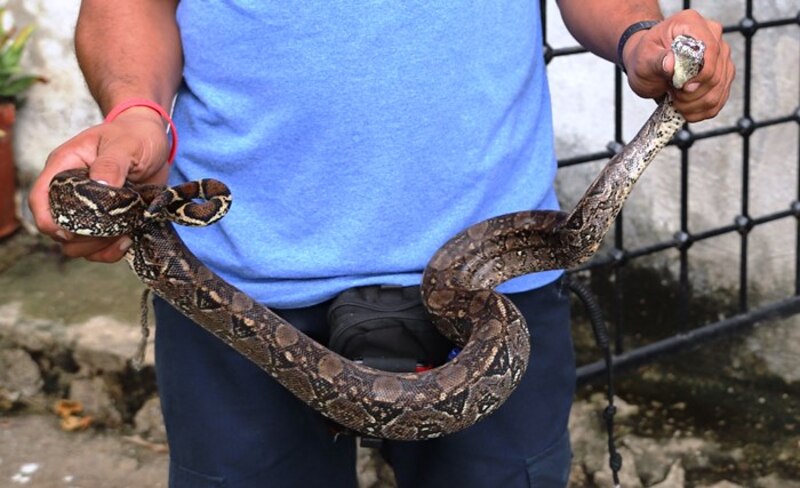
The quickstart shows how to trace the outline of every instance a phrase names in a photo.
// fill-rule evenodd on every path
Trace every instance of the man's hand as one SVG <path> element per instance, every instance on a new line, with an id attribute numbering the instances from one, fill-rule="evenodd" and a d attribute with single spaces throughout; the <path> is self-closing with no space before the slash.
<path id="1" fill-rule="evenodd" d="M 182 70 L 182 49 L 176 20 L 177 0 L 82 0 L 75 35 L 76 54 L 89 89 L 102 111 L 108 113 L 125 100 L 133 98 L 146 98 L 166 107 L 170 106 L 180 83 Z M 32 188 L 29 201 L 37 227 L 45 234 L 62 243 L 64 254 L 73 257 L 84 257 L 92 261 L 113 262 L 123 257 L 131 242 L 128 237 L 97 238 L 72 235 L 58 228 L 53 221 L 50 211 L 48 195 L 50 180 L 61 171 L 77 168 L 89 168 L 91 178 L 115 186 L 121 186 L 126 179 L 137 182 L 162 184 L 166 182 L 169 144 L 164 122 L 156 111 L 145 107 L 132 107 L 119 114 L 113 122 L 100 124 L 85 130 L 56 149 L 49 155 L 45 167 Z"/>
<path id="2" fill-rule="evenodd" d="M 643 97 L 656 98 L 667 92 L 672 93 L 674 106 L 688 121 L 693 122 L 711 118 L 717 115 L 729 97 L 730 89 L 735 73 L 735 68 L 731 59 L 730 47 L 722 38 L 722 25 L 706 19 L 693 10 L 685 10 L 666 19 L 649 30 L 636 33 L 628 41 L 624 48 L 622 61 L 626 67 L 629 83 L 634 92 Z M 673 39 L 681 34 L 690 36 L 705 43 L 706 48 L 703 70 L 680 90 L 674 89 L 670 83 L 674 67 L 674 56 L 670 47 Z"/>
<path id="3" fill-rule="evenodd" d="M 166 182 L 168 168 L 166 164 L 169 146 L 164 124 L 159 114 L 149 108 L 135 107 L 122 112 L 112 123 L 104 123 L 85 130 L 56 149 L 49 155 L 44 169 L 35 182 L 30 193 L 29 202 L 37 226 L 41 232 L 62 243 L 64 254 L 71 257 L 84 257 L 92 261 L 113 262 L 122 258 L 131 242 L 129 237 L 99 238 L 74 235 L 57 227 L 51 216 L 48 195 L 50 181 L 57 174 L 68 169 L 89 167 L 90 178 L 119 188 L 126 179 L 137 182 L 162 184 Z"/>

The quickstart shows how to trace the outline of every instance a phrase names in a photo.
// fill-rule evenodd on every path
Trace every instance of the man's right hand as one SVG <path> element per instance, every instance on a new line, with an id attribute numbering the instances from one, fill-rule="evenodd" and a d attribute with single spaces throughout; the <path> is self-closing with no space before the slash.
<path id="1" fill-rule="evenodd" d="M 75 235 L 57 227 L 51 215 L 48 195 L 50 182 L 55 175 L 65 170 L 88 167 L 91 179 L 117 187 L 121 187 L 126 179 L 140 183 L 165 184 L 168 172 L 167 158 L 169 151 L 169 143 L 163 121 L 158 113 L 146 107 L 133 107 L 121 113 L 113 122 L 101 124 L 87 129 L 55 149 L 49 156 L 43 170 L 33 185 L 29 198 L 29 204 L 39 230 L 62 244 L 64 254 L 71 257 L 83 257 L 91 261 L 106 262 L 115 262 L 123 257 L 131 243 L 129 236 L 102 238 Z"/>

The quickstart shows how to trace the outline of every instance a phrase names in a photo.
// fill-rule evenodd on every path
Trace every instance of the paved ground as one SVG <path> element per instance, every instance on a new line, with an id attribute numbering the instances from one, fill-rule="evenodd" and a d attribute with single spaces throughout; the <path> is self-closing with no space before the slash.
<path id="1" fill-rule="evenodd" d="M 19 233 L 13 238 L 0 242 L 0 345 L 15 347 L 21 338 L 35 353 L 40 347 L 44 355 L 63 347 L 86 345 L 80 366 L 103 364 L 112 356 L 90 355 L 89 337 L 92 320 L 98 314 L 107 318 L 103 323 L 113 325 L 119 332 L 103 338 L 105 352 L 128 354 L 130 339 L 137 334 L 136 324 L 138 285 L 123 265 L 107 267 L 74 261 L 64 261 L 48 242 Z M 59 426 L 59 418 L 48 410 L 53 397 L 36 393 L 33 406 L 17 406 L 5 414 L 0 406 L 0 487 L 63 488 L 93 488 L 166 487 L 168 455 L 161 449 L 139 445 L 126 435 L 126 429 L 92 429 L 82 432 L 64 432 Z M 51 394 L 63 389 L 45 374 L 44 388 Z"/>
<path id="2" fill-rule="evenodd" d="M 41 414 L 25 414 L 0 417 L 0 486 L 7 487 L 23 486 L 31 488 L 161 488 L 166 486 L 168 455 L 126 440 L 116 432 L 108 433 L 93 431 L 71 433 L 60 431 L 57 417 Z"/>

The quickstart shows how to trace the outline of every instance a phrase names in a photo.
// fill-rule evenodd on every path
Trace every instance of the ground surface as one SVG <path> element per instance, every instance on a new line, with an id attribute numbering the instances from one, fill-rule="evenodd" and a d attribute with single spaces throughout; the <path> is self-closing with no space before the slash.
<path id="1" fill-rule="evenodd" d="M 139 299 L 141 287 L 123 262 L 112 266 L 64 260 L 49 242 L 20 234 L 0 243 L 0 487 L 56 488 L 166 487 L 168 460 L 157 406 L 146 409 L 156 394 L 151 351 L 144 372 L 132 372 L 128 361 L 135 352 L 139 334 Z M 624 460 L 624 486 L 730 488 L 738 487 L 800 488 L 800 384 L 777 379 L 766 372 L 761 361 L 741 354 L 741 338 L 716 344 L 617 377 L 620 411 L 616 433 Z M 572 487 L 610 486 L 606 442 L 601 415 L 604 405 L 601 385 L 582 389 L 573 412 L 572 439 L 575 450 Z M 93 412 L 95 423 L 85 432 L 64 432 L 52 410 L 54 401 L 64 398 L 78 399 Z M 391 471 L 373 458 L 364 457 L 359 467 L 362 488 L 391 488 Z M 577 313 L 575 337 L 584 362 L 596 359 L 599 355 Z M 652 315 L 662 315 L 653 304 L 636 308 L 652 314 L 648 320 L 631 318 L 630 323 L 654 323 Z"/>
<path id="2" fill-rule="evenodd" d="M 23 486 L 34 488 L 127 488 L 133 487 L 152 488 L 166 487 L 168 455 L 128 441 L 116 431 L 108 433 L 93 431 L 70 433 L 60 430 L 57 417 L 39 414 L 25 414 L 0 417 L 0 486 L 6 487 Z"/>
<path id="3" fill-rule="evenodd" d="M 123 264 L 112 266 L 89 266 L 77 261 L 64 261 L 48 242 L 18 233 L 14 238 L 0 243 L 0 306 L 4 306 L 0 318 L 0 346 L 13 347 L 21 334 L 34 350 L 33 355 L 41 364 L 43 354 L 58 354 L 59 347 L 85 345 L 88 354 L 90 346 L 80 335 L 69 335 L 98 316 L 109 317 L 102 322 L 123 329 L 121 336 L 128 337 L 136 334 L 138 284 Z M 68 394 L 68 388 L 44 374 L 43 391 L 6 412 L 0 407 L 0 487 L 24 486 L 34 488 L 126 488 L 134 486 L 151 488 L 166 487 L 168 456 L 160 445 L 143 446 L 130 439 L 137 439 L 129 428 L 94 428 L 81 432 L 66 432 L 61 429 L 58 418 L 51 410 L 53 400 Z M 108 352 L 125 343 L 112 334 L 103 348 Z M 81 364 L 96 364 L 102 369 L 104 358 L 85 354 Z"/>

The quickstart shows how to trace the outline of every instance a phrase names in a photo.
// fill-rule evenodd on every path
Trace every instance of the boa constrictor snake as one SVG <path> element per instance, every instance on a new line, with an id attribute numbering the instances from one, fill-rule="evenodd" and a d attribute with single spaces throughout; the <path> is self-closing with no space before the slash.
<path id="1" fill-rule="evenodd" d="M 169 188 L 127 184 L 122 188 L 112 188 L 90 180 L 85 169 L 62 172 L 50 184 L 51 211 L 57 224 L 76 234 L 99 236 L 130 234 L 134 243 L 125 257 L 143 284 L 186 315 L 262 368 L 305 403 L 343 426 L 371 436 L 401 440 L 430 439 L 466 428 L 497 409 L 516 387 L 527 367 L 531 341 L 522 315 L 506 297 L 492 290 L 501 283 L 516 276 L 542 270 L 572 268 L 593 255 L 642 171 L 685 121 L 667 99 L 661 103 L 636 136 L 609 162 L 570 214 L 556 211 L 524 211 L 496 217 L 471 226 L 440 247 L 425 269 L 421 288 L 425 303 L 441 332 L 463 348 L 459 355 L 440 367 L 420 373 L 393 373 L 372 369 L 346 359 L 320 345 L 244 293 L 223 281 L 194 257 L 173 230 L 171 221 L 186 225 L 209 225 L 225 215 L 232 199 L 224 183 L 206 179 Z M 704 46 L 693 39 L 680 36 L 672 43 L 677 59 L 674 85 L 678 88 L 701 69 Z"/>

